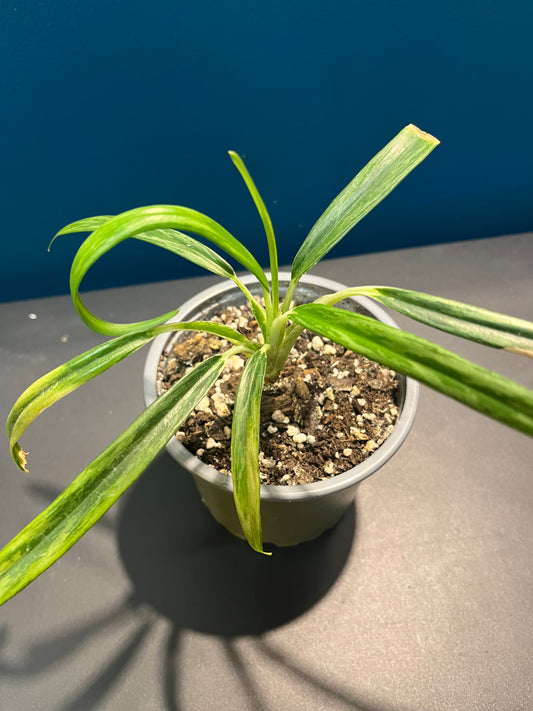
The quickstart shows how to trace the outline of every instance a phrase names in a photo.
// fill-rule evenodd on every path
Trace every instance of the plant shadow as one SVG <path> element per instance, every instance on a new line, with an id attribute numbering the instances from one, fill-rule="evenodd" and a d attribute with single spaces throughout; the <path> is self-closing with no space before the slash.
<path id="1" fill-rule="evenodd" d="M 222 638 L 227 660 L 239 675 L 251 709 L 265 711 L 270 708 L 239 650 L 237 636 L 254 634 L 258 650 L 270 664 L 278 665 L 321 692 L 357 711 L 371 711 L 361 701 L 321 680 L 309 676 L 260 638 L 263 633 L 287 623 L 303 614 L 326 595 L 341 573 L 350 553 L 356 530 L 355 505 L 350 508 L 336 527 L 316 540 L 290 548 L 275 548 L 271 558 L 252 552 L 245 542 L 235 538 L 214 521 L 202 502 L 191 477 L 165 453 L 157 458 L 121 500 L 116 531 L 121 559 L 132 586 L 131 594 L 110 609 L 30 645 L 16 661 L 0 655 L 0 675 L 30 680 L 64 665 L 89 644 L 116 628 L 121 629 L 122 643 L 96 666 L 90 681 L 63 698 L 58 711 L 94 711 L 119 683 L 137 655 L 141 653 L 158 614 L 170 621 L 163 653 L 162 689 L 166 711 L 179 711 L 181 634 L 186 629 Z M 45 486 L 32 486 L 31 490 L 39 499 L 58 494 Z M 0 647 L 7 641 L 7 629 L 0 629 Z M 113 525 L 104 527 L 114 536 Z"/>
<path id="2" fill-rule="evenodd" d="M 180 628 L 231 638 L 240 635 L 260 634 L 297 618 L 319 601 L 329 590 L 341 572 L 349 556 L 356 530 L 355 506 L 350 507 L 337 526 L 316 540 L 289 548 L 273 548 L 272 556 L 263 556 L 252 551 L 245 542 L 235 538 L 214 520 L 202 503 L 191 476 L 165 453 L 159 456 L 127 494 L 121 508 L 117 532 L 120 555 L 138 601 L 147 603 Z"/>

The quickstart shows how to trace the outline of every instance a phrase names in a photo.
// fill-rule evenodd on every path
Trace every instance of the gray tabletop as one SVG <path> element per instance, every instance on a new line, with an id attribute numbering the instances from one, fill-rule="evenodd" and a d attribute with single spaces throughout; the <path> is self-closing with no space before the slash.
<path id="1" fill-rule="evenodd" d="M 117 505 L 58 563 L 0 610 L 0 708 L 9 711 L 177 711 L 294 711 L 315 709 L 369 711 L 523 711 L 533 709 L 533 441 L 423 387 L 414 429 L 397 456 L 359 488 L 356 503 L 332 532 L 309 544 L 276 552 L 269 560 L 255 554 L 216 525 L 201 504 L 189 476 L 163 452 Z M 6 543 L 84 468 L 143 409 L 141 379 L 144 355 L 141 351 L 47 411 L 25 434 L 22 445 L 31 453 L 31 474 L 23 475 L 10 461 L 6 441 L 1 442 L 0 544 Z M 435 293 L 532 319 L 533 238 L 530 234 L 325 261 L 315 273 L 350 284 L 389 284 Z M 102 340 L 80 323 L 67 296 L 0 305 L 1 333 L 0 371 L 2 420 L 21 391 L 39 375 Z M 135 320 L 165 312 L 216 279 L 208 277 L 87 294 L 87 304 L 106 319 Z M 533 388 L 533 362 L 436 334 L 436 340 Z M 413 323 L 411 330 L 425 336 L 427 328 Z"/>

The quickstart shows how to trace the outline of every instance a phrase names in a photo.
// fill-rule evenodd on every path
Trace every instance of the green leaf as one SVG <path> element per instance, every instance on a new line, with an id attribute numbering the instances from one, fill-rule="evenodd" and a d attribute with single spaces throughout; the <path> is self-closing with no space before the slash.
<path id="1" fill-rule="evenodd" d="M 412 125 L 408 125 L 369 162 L 332 202 L 313 227 L 297 253 L 292 266 L 292 280 L 296 282 L 319 261 L 364 217 L 382 200 L 439 144 L 438 140 Z"/>
<path id="2" fill-rule="evenodd" d="M 181 330 L 186 330 L 206 332 L 227 340 L 236 345 L 244 346 L 252 352 L 261 348 L 261 344 L 257 341 L 253 341 L 234 329 L 225 325 L 212 322 L 202 321 L 191 321 L 189 322 L 175 322 L 164 324 L 153 329 L 154 335 Z"/>
<path id="3" fill-rule="evenodd" d="M 216 252 L 189 236 L 172 229 L 157 229 L 131 236 L 136 239 L 148 242 L 166 249 L 224 278 L 231 279 L 242 290 L 250 304 L 255 317 L 264 333 L 266 329 L 264 313 L 261 307 L 246 287 L 237 277 L 231 265 L 219 256 Z M 75 232 L 84 232 L 93 230 L 110 220 L 113 216 L 97 216 L 99 217 L 86 218 L 70 224 L 58 232 L 51 242 L 49 249 L 56 238 L 60 235 Z M 97 319 L 100 329 L 104 323 L 109 327 L 110 323 Z"/>
<path id="4" fill-rule="evenodd" d="M 190 236 L 173 229 L 158 229 L 133 235 L 135 239 L 146 242 L 165 249 L 176 254 L 221 277 L 231 279 L 235 279 L 235 271 L 231 265 L 213 250 Z M 66 226 L 55 235 L 50 245 L 49 249 L 56 238 L 61 235 L 70 233 L 91 231 L 110 221 L 114 216 L 97 216 L 99 217 L 86 218 Z"/>
<path id="5" fill-rule="evenodd" d="M 115 216 L 112 215 L 107 215 L 103 216 L 95 216 L 78 220 L 65 226 L 55 234 L 48 246 L 48 251 L 50 251 L 53 244 L 59 236 L 67 234 L 85 232 L 91 232 L 107 222 Z"/>
<path id="6" fill-rule="evenodd" d="M 258 458 L 259 448 L 260 407 L 267 356 L 265 350 L 261 349 L 252 356 L 246 365 L 237 390 L 233 415 L 231 450 L 231 463 L 235 504 L 243 532 L 251 547 L 258 552 L 263 552 L 260 510 L 260 478 Z"/>
<path id="7" fill-rule="evenodd" d="M 164 248 L 223 278 L 232 279 L 236 276 L 233 267 L 213 250 L 200 242 L 187 235 L 172 229 L 159 229 L 135 235 L 136 239 Z"/>
<path id="8" fill-rule="evenodd" d="M 63 493 L 0 552 L 0 605 L 31 582 L 61 556 L 98 520 L 137 478 L 169 440 L 218 378 L 224 364 L 224 356 L 216 356 L 201 363 L 149 407 L 96 459 L 85 469 Z"/>
<path id="9" fill-rule="evenodd" d="M 259 343 L 247 339 L 244 335 L 226 325 L 208 322 L 195 321 L 171 323 L 141 332 L 137 332 L 108 341 L 93 348 L 58 367 L 41 377 L 22 393 L 14 405 L 7 419 L 6 429 L 14 461 L 21 470 L 26 471 L 26 454 L 17 442 L 27 428 L 46 408 L 142 347 L 159 334 L 183 330 L 199 331 L 213 334 L 234 344 L 244 346 L 252 352 L 261 348 Z"/>
<path id="10" fill-rule="evenodd" d="M 350 349 L 415 379 L 495 419 L 527 434 L 533 436 L 533 392 L 510 380 L 473 363 L 439 346 L 417 336 L 386 325 L 367 317 L 337 308 L 320 304 L 305 304 L 294 309 L 290 315 L 291 320 Z"/>
<path id="11" fill-rule="evenodd" d="M 411 318 L 433 327 L 488 346 L 500 348 L 533 358 L 533 323 L 478 307 L 418 292 L 390 287 L 365 287 L 356 290 Z"/>
<path id="12" fill-rule="evenodd" d="M 56 368 L 37 380 L 18 398 L 7 419 L 6 429 L 13 458 L 21 470 L 26 471 L 26 454 L 20 447 L 18 440 L 27 427 L 45 409 L 86 382 L 98 375 L 146 344 L 157 334 L 152 331 L 125 336 L 106 342 L 97 346 Z"/>
<path id="13" fill-rule="evenodd" d="M 235 151 L 229 151 L 230 157 L 236 167 L 241 175 L 249 191 L 262 221 L 266 236 L 268 245 L 272 287 L 272 296 L 274 312 L 277 312 L 279 304 L 278 258 L 277 255 L 277 247 L 273 228 L 270 216 L 262 198 L 241 157 Z"/>
<path id="14" fill-rule="evenodd" d="M 257 278 L 265 291 L 269 293 L 269 284 L 263 271 L 250 252 L 220 225 L 210 218 L 188 208 L 176 206 L 157 205 L 148 207 L 134 209 L 116 216 L 102 224 L 82 243 L 74 259 L 71 270 L 70 284 L 73 301 L 83 321 L 96 331 L 108 335 L 121 335 L 136 330 L 141 330 L 157 326 L 171 318 L 177 311 L 171 312 L 154 319 L 128 324 L 115 324 L 98 319 L 84 306 L 78 292 L 82 279 L 90 267 L 104 254 L 126 238 L 141 235 L 144 241 L 151 241 L 149 233 L 156 228 L 160 233 L 155 239 L 160 243 L 165 242 L 165 248 L 169 248 L 171 238 L 161 235 L 161 230 L 182 229 L 195 233 L 215 243 L 238 261 Z M 174 247 L 176 246 L 174 234 Z"/>

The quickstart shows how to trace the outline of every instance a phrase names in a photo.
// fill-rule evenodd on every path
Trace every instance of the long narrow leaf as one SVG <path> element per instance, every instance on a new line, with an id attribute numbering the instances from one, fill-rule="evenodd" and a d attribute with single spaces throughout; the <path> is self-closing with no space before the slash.
<path id="1" fill-rule="evenodd" d="M 189 236 L 173 229 L 156 229 L 148 232 L 132 235 L 133 238 L 150 243 L 168 250 L 224 278 L 231 279 L 242 290 L 249 302 L 255 317 L 264 333 L 266 328 L 264 312 L 259 304 L 236 275 L 232 266 L 215 252 L 205 245 Z M 50 244 L 49 249 L 57 237 L 64 234 L 91 231 L 96 229 L 110 220 L 114 216 L 98 216 L 79 220 L 64 227 L 57 233 Z M 97 319 L 100 330 L 105 323 L 110 328 L 110 322 Z"/>
<path id="2" fill-rule="evenodd" d="M 479 366 L 439 346 L 417 336 L 386 325 L 367 317 L 337 308 L 320 304 L 306 304 L 295 308 L 290 314 L 291 320 L 350 349 L 415 379 L 493 418 L 527 434 L 533 436 L 533 392 L 506 378 Z"/>
<path id="3" fill-rule="evenodd" d="M 437 139 L 412 125 L 408 125 L 379 152 L 357 175 L 332 202 L 315 224 L 300 248 L 294 260 L 292 268 L 292 280 L 297 281 L 319 261 L 364 217 L 400 183 L 439 143 Z"/>
<path id="4" fill-rule="evenodd" d="M 158 246 L 176 254 L 213 273 L 224 278 L 232 279 L 236 276 L 233 267 L 213 250 L 190 236 L 173 229 L 156 229 L 143 233 L 132 235 L 133 238 Z M 98 216 L 79 220 L 64 227 L 56 234 L 50 244 L 49 249 L 58 236 L 73 233 L 93 231 L 110 220 L 115 216 Z"/>
<path id="5" fill-rule="evenodd" d="M 159 334 L 183 330 L 203 331 L 225 339 L 234 344 L 245 346 L 251 351 L 258 350 L 261 346 L 228 326 L 209 322 L 196 321 L 171 323 L 141 332 L 137 332 L 108 341 L 93 348 L 58 367 L 41 377 L 22 393 L 14 405 L 7 419 L 6 428 L 13 459 L 19 468 L 26 472 L 26 454 L 17 442 L 25 430 L 45 409 L 145 345 Z"/>
<path id="6" fill-rule="evenodd" d="M 478 307 L 409 290 L 381 286 L 379 287 L 366 287 L 358 291 L 407 316 L 428 325 L 461 337 L 486 345 L 502 349 L 533 358 L 533 323 Z"/>
<path id="7" fill-rule="evenodd" d="M 217 379 L 224 365 L 224 356 L 216 356 L 201 363 L 142 413 L 122 435 L 85 469 L 59 497 L 0 552 L 0 605 L 31 582 L 61 556 L 98 520 L 136 479 L 168 441 Z"/>
<path id="8" fill-rule="evenodd" d="M 271 276 L 273 308 L 277 312 L 279 301 L 278 265 L 277 248 L 274 232 L 270 216 L 262 198 L 241 157 L 235 151 L 229 151 L 230 158 L 238 170 L 246 185 L 262 221 L 268 245 Z"/>
<path id="9" fill-rule="evenodd" d="M 22 393 L 14 405 L 7 419 L 6 429 L 13 458 L 20 469 L 26 471 L 26 454 L 20 447 L 18 440 L 28 426 L 45 409 L 86 382 L 95 377 L 148 343 L 156 334 L 151 331 L 121 337 L 101 344 L 78 356 L 41 377 Z"/>
<path id="10" fill-rule="evenodd" d="M 181 330 L 186 330 L 206 332 L 227 340 L 236 345 L 246 346 L 251 351 L 257 350 L 262 347 L 258 342 L 252 341 L 242 334 L 229 326 L 212 322 L 202 321 L 191 321 L 187 322 L 171 322 L 155 328 L 153 330 L 154 335 Z"/>
<path id="11" fill-rule="evenodd" d="M 101 216 L 94 216 L 87 218 L 83 218 L 72 223 L 70 223 L 65 226 L 56 233 L 50 242 L 47 250 L 50 251 L 54 243 L 59 236 L 75 233 L 86 232 L 91 232 L 107 222 L 115 216 L 113 215 L 105 215 Z"/>
<path id="12" fill-rule="evenodd" d="M 235 503 L 242 529 L 251 547 L 258 552 L 263 552 L 260 510 L 260 478 L 258 461 L 260 414 L 261 398 L 267 357 L 265 350 L 259 350 L 251 357 L 246 366 L 237 389 L 233 417 L 231 449 L 231 463 Z"/>
<path id="13" fill-rule="evenodd" d="M 158 229 L 135 235 L 136 239 L 164 248 L 221 277 L 231 279 L 235 278 L 235 271 L 231 265 L 210 248 L 189 236 L 173 229 Z"/>
<path id="14" fill-rule="evenodd" d="M 96 331 L 108 335 L 121 335 L 134 329 L 140 330 L 146 329 L 160 324 L 172 317 L 176 312 L 167 313 L 157 318 L 131 324 L 114 324 L 97 319 L 85 306 L 78 293 L 79 287 L 86 272 L 101 256 L 123 240 L 141 234 L 145 240 L 151 230 L 181 229 L 195 233 L 215 243 L 238 261 L 257 277 L 267 295 L 269 291 L 268 280 L 254 257 L 234 237 L 215 221 L 200 213 L 184 207 L 161 205 L 134 209 L 116 216 L 98 227 L 81 245 L 74 259 L 71 270 L 70 284 L 73 301 L 83 321 Z"/>
<path id="15" fill-rule="evenodd" d="M 369 297 L 417 321 L 460 337 L 492 347 L 499 348 L 522 355 L 533 357 L 533 323 L 478 307 L 418 292 L 391 287 L 375 286 L 348 287 L 341 291 L 320 297 L 316 302 L 326 305 L 334 305 L 346 298 L 361 295 Z"/>

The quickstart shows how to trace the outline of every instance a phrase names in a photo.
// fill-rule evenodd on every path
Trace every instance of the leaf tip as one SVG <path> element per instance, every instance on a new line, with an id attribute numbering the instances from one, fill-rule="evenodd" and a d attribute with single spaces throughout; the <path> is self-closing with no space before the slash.
<path id="1" fill-rule="evenodd" d="M 413 132 L 417 137 L 423 140 L 436 146 L 440 144 L 440 140 L 428 133 L 423 131 L 413 124 L 409 124 L 406 128 Z"/>
<path id="2" fill-rule="evenodd" d="M 51 249 L 53 244 L 57 238 L 61 234 L 61 230 L 60 232 L 56 233 L 49 243 L 47 248 L 47 252 L 51 252 Z"/>
<path id="3" fill-rule="evenodd" d="M 20 469 L 28 474 L 29 471 L 27 467 L 27 456 L 30 452 L 26 452 L 17 444 L 13 448 L 13 457 L 15 462 Z"/>
<path id="4" fill-rule="evenodd" d="M 242 161 L 238 153 L 232 150 L 228 150 L 228 154 L 230 157 L 234 165 L 238 167 L 241 162 L 242 164 Z"/>
<path id="5" fill-rule="evenodd" d="M 269 551 L 265 551 L 263 548 L 262 543 L 255 545 L 251 545 L 251 546 L 255 552 L 259 553 L 267 557 L 271 557 L 273 552 Z"/>
<path id="6" fill-rule="evenodd" d="M 533 358 L 533 349 L 528 348 L 514 347 L 504 347 L 504 351 L 524 356 L 531 358 Z"/>

